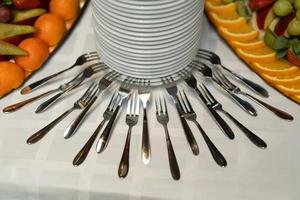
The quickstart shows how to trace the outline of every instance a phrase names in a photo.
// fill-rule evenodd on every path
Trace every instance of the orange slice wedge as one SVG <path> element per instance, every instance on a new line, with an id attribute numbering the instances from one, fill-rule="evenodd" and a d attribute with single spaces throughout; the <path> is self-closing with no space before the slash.
<path id="1" fill-rule="evenodd" d="M 246 61 L 251 62 L 273 62 L 277 59 L 276 56 L 276 52 L 271 49 L 267 47 L 264 47 L 259 49 L 253 50 L 249 50 L 238 48 L 236 50 L 237 54 L 241 57 L 245 59 Z"/>
<path id="2" fill-rule="evenodd" d="M 258 35 L 259 37 L 259 32 L 255 30 L 251 27 L 248 25 L 243 25 L 245 26 L 237 27 L 218 27 L 219 32 L 226 40 L 233 41 L 238 41 L 243 42 L 252 40 L 257 39 Z"/>
<path id="3" fill-rule="evenodd" d="M 250 50 L 255 49 L 261 48 L 265 46 L 265 45 L 264 41 L 256 39 L 255 40 L 245 41 L 246 42 L 236 41 L 229 41 L 230 45 L 234 48 L 238 48 Z"/>
<path id="4" fill-rule="evenodd" d="M 297 102 L 300 102 L 300 95 L 292 95 L 291 98 Z"/>
<path id="5" fill-rule="evenodd" d="M 210 0 L 205 2 L 205 7 L 208 12 L 208 13 L 212 13 L 212 12 L 220 14 L 222 13 L 223 14 L 228 13 L 235 12 L 237 7 L 235 3 L 224 4 L 220 1 L 212 1 Z"/>
<path id="6" fill-rule="evenodd" d="M 294 66 L 287 61 L 283 59 L 278 59 L 275 61 L 270 63 L 266 62 L 259 62 L 261 63 L 256 62 L 250 63 L 251 67 L 256 71 L 259 73 L 262 73 L 270 75 L 288 75 L 293 74 L 299 71 L 300 71 L 300 70 L 298 67 Z"/>
<path id="7" fill-rule="evenodd" d="M 297 85 L 288 86 L 284 85 L 277 85 L 277 88 L 281 91 L 289 95 L 298 95 L 296 96 L 300 95 L 300 86 L 299 84 Z"/>
<path id="8" fill-rule="evenodd" d="M 237 28 L 242 26 L 246 24 L 247 23 L 244 17 L 240 17 L 234 10 L 234 12 L 222 14 L 213 13 L 208 13 L 208 14 L 210 18 L 214 23 L 215 25 L 220 26 L 233 28 Z"/>
<path id="9" fill-rule="evenodd" d="M 261 74 L 262 77 L 269 82 L 276 85 L 276 84 L 289 85 L 300 84 L 300 73 L 299 71 L 293 74 L 285 75 L 272 76 L 267 74 Z"/>

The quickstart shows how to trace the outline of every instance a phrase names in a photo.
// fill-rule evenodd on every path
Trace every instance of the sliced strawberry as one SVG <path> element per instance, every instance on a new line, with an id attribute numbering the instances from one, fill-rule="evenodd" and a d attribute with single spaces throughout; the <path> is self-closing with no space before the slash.
<path id="1" fill-rule="evenodd" d="M 275 27 L 274 32 L 276 35 L 280 36 L 284 35 L 285 31 L 286 31 L 289 24 L 295 17 L 295 13 L 290 13 L 289 15 L 282 17 L 281 17 L 279 21 Z"/>
<path id="2" fill-rule="evenodd" d="M 7 61 L 8 60 L 7 56 L 1 55 L 0 56 L 0 61 Z"/>
<path id="3" fill-rule="evenodd" d="M 40 6 L 38 7 L 46 9 L 47 11 L 49 8 L 50 0 L 40 0 Z"/>
<path id="4" fill-rule="evenodd" d="M 39 0 L 13 0 L 14 6 L 15 8 L 20 9 L 26 9 L 35 8 L 39 7 L 40 3 Z"/>
<path id="5" fill-rule="evenodd" d="M 16 24 L 23 25 L 28 25 L 33 26 L 38 17 L 33 17 L 35 18 L 32 18 L 25 20 L 17 22 Z"/>
<path id="6" fill-rule="evenodd" d="M 25 35 L 21 35 L 19 36 L 15 36 L 8 38 L 4 39 L 4 41 L 14 45 L 18 46 L 20 42 L 24 40 L 26 37 Z"/>
<path id="7" fill-rule="evenodd" d="M 258 27 L 259 29 L 264 30 L 265 22 L 266 18 L 268 14 L 271 10 L 272 9 L 272 5 L 270 5 L 257 11 L 257 19 L 256 17 Z"/>
<path id="8" fill-rule="evenodd" d="M 258 10 L 266 7 L 274 3 L 276 1 L 274 0 L 250 0 L 249 3 L 249 7 L 253 10 Z"/>
<path id="9" fill-rule="evenodd" d="M 291 49 L 289 49 L 287 55 L 287 57 L 288 61 L 295 65 L 300 67 L 300 59 L 293 53 Z"/>

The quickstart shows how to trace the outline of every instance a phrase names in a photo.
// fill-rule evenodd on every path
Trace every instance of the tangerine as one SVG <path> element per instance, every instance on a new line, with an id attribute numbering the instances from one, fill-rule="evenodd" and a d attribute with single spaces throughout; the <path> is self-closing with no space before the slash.
<path id="1" fill-rule="evenodd" d="M 0 62 L 0 96 L 2 96 L 7 93 L 13 89 L 18 88 L 23 82 L 25 78 L 25 74 L 21 67 L 20 68 L 17 64 L 7 61 L 2 61 L 4 62 Z"/>
<path id="2" fill-rule="evenodd" d="M 15 56 L 15 59 L 16 63 L 26 71 L 32 72 L 39 68 L 47 58 L 49 54 L 49 49 L 47 45 L 41 40 L 37 38 L 28 38 L 24 40 L 19 44 L 19 47 L 25 50 L 30 54 L 26 56 Z"/>
<path id="3" fill-rule="evenodd" d="M 34 35 L 38 38 L 42 40 L 47 44 L 50 46 L 54 46 L 55 45 L 62 39 L 64 35 L 67 30 L 66 25 L 63 19 L 55 14 L 48 13 L 39 17 L 35 23 L 34 26 L 40 30 Z"/>
<path id="4" fill-rule="evenodd" d="M 80 1 L 78 0 L 51 0 L 50 3 L 50 12 L 57 15 L 61 17 L 65 20 L 70 20 L 76 18 L 80 10 Z"/>

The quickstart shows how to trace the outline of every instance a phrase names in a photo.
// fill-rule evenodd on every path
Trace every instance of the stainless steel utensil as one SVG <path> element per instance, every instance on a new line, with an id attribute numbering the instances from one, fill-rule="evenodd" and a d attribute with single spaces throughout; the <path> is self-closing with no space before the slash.
<path id="1" fill-rule="evenodd" d="M 199 86 L 201 93 L 203 96 L 207 101 L 208 105 L 217 111 L 223 112 L 226 116 L 236 124 L 244 133 L 252 143 L 261 148 L 266 148 L 267 146 L 267 144 L 259 137 L 241 123 L 234 117 L 228 112 L 225 110 L 223 108 L 222 104 L 218 102 L 205 85 L 203 83 L 199 85 Z"/>
<path id="2" fill-rule="evenodd" d="M 139 110 L 140 106 L 139 102 L 139 98 L 137 95 L 133 94 L 129 100 L 128 102 L 127 109 L 126 120 L 125 120 L 127 125 L 129 126 L 128 130 L 125 144 L 121 160 L 119 165 L 118 174 L 120 178 L 125 178 L 127 175 L 129 171 L 129 167 L 130 149 L 130 144 L 132 129 L 138 122 L 139 114 Z"/>
<path id="3" fill-rule="evenodd" d="M 71 122 L 71 123 L 68 127 L 64 133 L 64 138 L 67 139 L 68 139 L 74 135 L 78 129 L 81 124 L 82 124 L 83 120 L 90 109 L 101 93 L 112 83 L 115 78 L 119 76 L 119 74 L 115 72 L 110 72 L 105 75 L 105 76 L 101 78 L 98 84 L 98 87 L 96 95 L 95 95 L 91 101 L 91 102 L 75 119 L 75 120 Z"/>
<path id="4" fill-rule="evenodd" d="M 115 92 L 112 97 L 108 105 L 108 106 L 103 114 L 103 119 L 94 132 L 82 148 L 78 153 L 73 160 L 73 164 L 74 166 L 78 166 L 83 163 L 88 155 L 91 148 L 98 136 L 102 128 L 108 120 L 112 117 L 113 113 L 115 110 L 118 103 L 117 100 L 116 96 L 116 92 Z"/>
<path id="5" fill-rule="evenodd" d="M 254 82 L 234 72 L 223 65 L 222 65 L 220 57 L 216 54 L 210 51 L 202 49 L 199 49 L 197 53 L 197 57 L 207 60 L 213 64 L 218 67 L 220 67 L 231 74 L 235 78 L 242 82 L 243 83 L 249 88 L 256 93 L 264 97 L 268 97 L 269 95 L 267 90 L 261 86 Z"/>
<path id="6" fill-rule="evenodd" d="M 227 164 L 226 160 L 222 154 L 216 147 L 207 135 L 206 133 L 198 122 L 197 119 L 197 115 L 193 109 L 193 108 L 188 99 L 185 92 L 183 91 L 184 92 L 180 92 L 178 96 L 177 94 L 177 99 L 179 103 L 181 112 L 184 117 L 188 120 L 193 122 L 198 128 L 209 149 L 215 161 L 218 165 L 222 167 L 226 167 L 228 165 Z"/>
<path id="7" fill-rule="evenodd" d="M 34 90 L 50 81 L 52 79 L 74 68 L 78 66 L 82 66 L 84 64 L 89 62 L 98 60 L 100 59 L 97 53 L 98 52 L 91 52 L 82 55 L 78 57 L 75 63 L 71 66 L 63 70 L 46 77 L 31 84 L 27 86 L 21 90 L 21 94 L 26 94 Z"/>
<path id="8" fill-rule="evenodd" d="M 164 97 L 163 98 L 164 103 L 162 103 L 162 101 L 160 97 L 155 101 L 156 109 L 156 116 L 159 123 L 163 126 L 165 133 L 166 140 L 168 153 L 169 165 L 171 172 L 171 174 L 174 180 L 179 180 L 180 178 L 180 171 L 176 157 L 174 151 L 173 147 L 169 133 L 167 125 L 169 121 L 168 109 L 167 108 L 166 101 Z"/>
<path id="9" fill-rule="evenodd" d="M 140 79 L 138 82 L 139 86 L 138 91 L 138 96 L 142 103 L 143 107 L 143 125 L 142 140 L 141 155 L 143 163 L 147 165 L 148 164 L 150 163 L 151 157 L 151 149 L 149 133 L 148 121 L 147 114 L 147 106 L 149 102 L 151 97 L 150 84 L 151 84 L 150 81 L 149 81 L 145 79 Z"/>
<path id="10" fill-rule="evenodd" d="M 49 124 L 28 138 L 27 143 L 28 144 L 33 144 L 39 141 L 48 133 L 61 121 L 72 112 L 75 110 L 80 109 L 82 109 L 88 105 L 96 94 L 97 89 L 97 85 L 94 81 L 81 98 L 80 98 L 74 103 L 73 107 L 69 109 L 62 114 L 57 118 L 54 120 Z"/>

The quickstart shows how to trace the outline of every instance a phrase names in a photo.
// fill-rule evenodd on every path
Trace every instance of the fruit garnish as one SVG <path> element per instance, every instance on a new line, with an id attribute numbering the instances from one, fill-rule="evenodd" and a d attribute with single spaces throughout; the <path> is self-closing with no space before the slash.
<path id="1" fill-rule="evenodd" d="M 255 62 L 251 63 L 251 65 L 254 69 L 260 73 L 262 73 L 270 75 L 290 75 L 300 70 L 299 68 L 293 65 L 284 59 L 277 59 L 276 61 L 272 62 Z"/>
<path id="2" fill-rule="evenodd" d="M 266 7 L 272 4 L 274 4 L 272 3 L 276 1 L 274 0 L 250 0 L 249 3 L 249 7 L 254 10 L 258 10 L 262 8 Z"/>
<path id="3" fill-rule="evenodd" d="M 27 56 L 16 56 L 15 59 L 16 63 L 26 71 L 34 71 L 39 68 L 42 64 L 47 58 L 49 54 L 49 49 L 47 45 L 41 40 L 37 38 L 27 38 L 20 43 L 19 47 L 27 51 L 30 54 Z"/>
<path id="4" fill-rule="evenodd" d="M 17 88 L 21 85 L 25 78 L 24 70 L 14 63 L 7 61 L 3 61 L 1 62 L 0 63 L 0 96 L 2 96 L 13 89 Z"/>
<path id="5" fill-rule="evenodd" d="M 287 30 L 288 33 L 292 36 L 299 36 L 300 34 L 300 21 L 299 21 L 295 19 L 293 19 L 289 24 Z"/>
<path id="6" fill-rule="evenodd" d="M 13 17 L 13 21 L 11 22 L 15 23 L 30 19 L 41 15 L 47 12 L 46 11 L 45 9 L 37 8 L 33 8 L 35 9 L 21 10 L 16 10 L 12 11 Z"/>
<path id="7" fill-rule="evenodd" d="M 21 42 L 28 36 L 26 35 L 18 35 L 20 36 L 15 36 L 7 38 L 2 41 L 4 41 L 8 43 L 13 44 L 13 45 L 18 46 L 20 42 Z"/>
<path id="8" fill-rule="evenodd" d="M 243 42 L 237 41 L 229 41 L 230 44 L 235 48 L 247 49 L 249 50 L 253 49 L 257 49 L 265 46 L 265 43 L 261 40 L 255 39 L 257 40 L 252 40 Z"/>
<path id="9" fill-rule="evenodd" d="M 265 47 L 258 49 L 254 51 L 255 50 L 251 50 L 243 49 L 239 48 L 236 50 L 239 55 L 243 58 L 249 62 L 272 62 L 276 60 L 276 53 L 271 49 L 266 46 Z"/>
<path id="10" fill-rule="evenodd" d="M 277 88 L 285 93 L 292 95 L 300 95 L 300 84 L 290 85 L 283 85 L 277 84 Z"/>
<path id="11" fill-rule="evenodd" d="M 40 4 L 39 0 L 13 0 L 14 7 L 17 9 L 24 9 L 37 8 Z"/>
<path id="12" fill-rule="evenodd" d="M 38 38 L 44 41 L 47 45 L 52 46 L 57 44 L 62 38 L 67 30 L 66 27 L 64 20 L 60 17 L 56 15 L 52 14 L 44 14 L 38 18 L 34 25 L 39 31 L 34 35 Z"/>
<path id="13" fill-rule="evenodd" d="M 0 39 L 3 39 L 14 36 L 27 34 L 36 32 L 38 30 L 35 27 L 26 25 L 20 25 L 10 24 L 0 23 Z"/>
<path id="14" fill-rule="evenodd" d="M 290 22 L 294 19 L 295 15 L 295 13 L 290 13 L 290 14 L 281 18 L 280 19 L 276 25 L 274 31 L 274 33 L 278 36 L 280 36 L 284 35 Z"/>
<path id="15" fill-rule="evenodd" d="M 277 0 L 274 4 L 273 6 L 273 10 L 276 15 L 279 16 L 286 16 L 292 12 L 293 8 L 292 4 L 287 0 Z"/>
<path id="16" fill-rule="evenodd" d="M 300 53 L 298 50 L 298 54 L 297 54 L 292 51 L 294 50 L 290 48 L 289 50 L 288 48 L 287 57 L 287 58 L 289 61 L 290 62 L 294 64 L 295 64 L 295 65 L 300 67 Z"/>
<path id="17" fill-rule="evenodd" d="M 292 74 L 289 74 L 285 75 L 281 74 L 276 76 L 271 76 L 267 74 L 261 74 L 267 81 L 272 83 L 273 84 L 278 84 L 289 85 L 300 84 L 300 71 L 297 71 Z"/>
<path id="18" fill-rule="evenodd" d="M 50 6 L 50 12 L 57 15 L 61 17 L 65 20 L 67 20 L 65 21 L 73 19 L 78 15 L 80 8 L 80 1 L 78 0 L 51 0 L 50 3 L 49 8 Z"/>
<path id="19" fill-rule="evenodd" d="M 236 10 L 239 15 L 243 17 L 247 20 L 250 20 L 251 18 L 251 12 L 250 10 L 246 4 L 245 0 L 237 0 L 236 3 L 237 8 Z"/>
<path id="20" fill-rule="evenodd" d="M 266 45 L 270 48 L 271 48 L 275 50 L 276 46 L 276 37 L 277 39 L 276 35 L 269 29 L 266 29 L 266 31 L 264 37 L 264 41 Z"/>
<path id="21" fill-rule="evenodd" d="M 235 27 L 239 27 L 246 24 L 246 21 L 244 17 L 240 17 L 236 12 L 232 12 L 227 14 L 222 14 L 210 13 L 212 20 L 214 20 L 216 24 L 220 25 L 221 26 L 234 28 Z"/>
<path id="22" fill-rule="evenodd" d="M 0 55 L 17 55 L 24 56 L 28 55 L 27 51 L 24 50 L 14 45 L 0 40 Z"/>
<path id="23" fill-rule="evenodd" d="M 295 0 L 294 5 L 294 6 L 296 10 L 300 10 L 300 0 Z"/>
<path id="24" fill-rule="evenodd" d="M 11 12 L 8 7 L 4 6 L 2 7 L 0 7 L 0 23 L 9 22 L 11 20 L 12 16 Z"/>
<path id="25" fill-rule="evenodd" d="M 276 17 L 274 13 L 273 14 L 272 6 L 271 4 L 270 6 L 268 6 L 257 11 L 257 15 L 256 19 L 258 28 L 262 30 L 264 30 L 267 26 L 268 28 L 269 24 L 273 21 L 273 19 Z"/>
<path id="26" fill-rule="evenodd" d="M 220 2 L 205 1 L 207 2 L 205 2 L 207 10 L 210 12 L 214 12 L 220 14 L 235 12 L 237 7 L 236 8 L 236 4 L 234 3 L 227 4 L 225 5 Z"/>
<path id="27" fill-rule="evenodd" d="M 258 31 L 255 30 L 248 25 L 244 25 L 244 26 L 236 28 L 232 28 L 220 27 L 218 29 L 220 33 L 226 40 L 233 41 L 249 41 L 257 38 L 259 34 Z"/>

